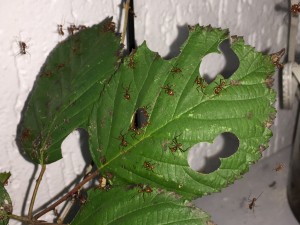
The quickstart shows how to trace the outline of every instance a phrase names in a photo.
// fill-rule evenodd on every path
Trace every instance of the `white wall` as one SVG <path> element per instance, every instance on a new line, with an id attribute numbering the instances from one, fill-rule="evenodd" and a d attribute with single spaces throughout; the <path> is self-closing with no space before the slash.
<path id="1" fill-rule="evenodd" d="M 57 0 L 38 0 L 14 1 L 2 0 L 0 10 L 1 19 L 0 24 L 0 74 L 1 78 L 0 87 L 0 144 L 1 148 L 0 167 L 0 172 L 11 171 L 12 175 L 7 188 L 13 200 L 15 215 L 20 213 L 29 182 L 35 167 L 20 155 L 15 142 L 16 128 L 20 118 L 20 113 L 37 74 L 48 54 L 61 39 L 56 32 L 56 24 L 62 24 L 66 27 L 71 23 L 91 25 L 99 22 L 108 16 L 113 16 L 116 23 L 120 14 L 120 1 L 114 0 L 78 0 L 74 1 L 68 0 L 61 1 Z M 135 15 L 136 37 L 138 44 L 145 40 L 152 51 L 157 51 L 163 56 L 168 55 L 170 47 L 178 35 L 178 26 L 200 23 L 202 25 L 210 24 L 215 27 L 228 28 L 232 34 L 243 36 L 246 42 L 261 51 L 275 52 L 286 46 L 287 34 L 287 14 L 284 10 L 287 5 L 287 1 L 279 0 L 262 0 L 258 1 L 250 0 L 208 0 L 204 1 L 194 0 L 137 0 L 135 4 Z M 78 132 L 73 132 L 62 145 L 64 159 L 48 166 L 37 200 L 36 207 L 40 206 L 62 190 L 75 179 L 77 175 L 81 174 L 85 164 L 78 146 L 79 137 Z M 293 124 L 293 113 L 280 111 L 273 127 L 274 133 L 270 150 L 267 150 L 266 155 L 290 144 L 291 140 L 290 136 Z M 29 46 L 28 55 L 18 55 L 18 44 L 20 40 L 25 41 Z M 215 60 L 211 61 L 213 67 L 221 66 L 225 63 L 219 56 L 220 62 L 216 64 Z M 26 199 L 26 214 L 30 199 Z M 10 225 L 19 224 L 11 220 Z M 210 65 L 204 70 L 209 70 Z M 45 218 L 50 219 L 51 215 Z"/>

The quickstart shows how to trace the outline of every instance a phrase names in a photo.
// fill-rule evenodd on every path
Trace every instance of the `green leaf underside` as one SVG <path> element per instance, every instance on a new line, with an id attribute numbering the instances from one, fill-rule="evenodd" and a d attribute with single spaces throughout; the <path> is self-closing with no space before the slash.
<path id="1" fill-rule="evenodd" d="M 275 99 L 275 94 L 272 89 L 268 88 L 265 81 L 274 71 L 274 66 L 269 56 L 265 56 L 255 51 L 252 47 L 245 45 L 243 40 L 239 38 L 232 43 L 231 47 L 240 60 L 239 68 L 229 79 L 225 80 L 219 75 L 211 84 L 201 90 L 197 88 L 195 80 L 199 75 L 199 68 L 202 58 L 211 52 L 219 53 L 218 47 L 221 42 L 228 38 L 228 32 L 223 30 L 196 26 L 191 29 L 189 37 L 183 46 L 179 56 L 171 60 L 164 60 L 156 53 L 149 50 L 144 42 L 135 53 L 126 58 L 118 71 L 107 86 L 91 115 L 88 132 L 90 136 L 90 147 L 93 159 L 101 171 L 110 171 L 121 180 L 131 183 L 144 183 L 152 186 L 165 188 L 180 194 L 187 198 L 191 198 L 219 191 L 239 177 L 248 170 L 249 165 L 261 158 L 260 146 L 266 146 L 271 136 L 271 132 L 265 124 L 275 115 L 275 110 L 272 106 Z M 216 136 L 224 132 L 230 132 L 236 135 L 239 140 L 239 149 L 233 156 L 221 159 L 221 165 L 219 169 L 209 174 L 202 174 L 192 170 L 189 166 L 187 161 L 188 151 L 183 152 L 179 151 L 171 152 L 172 142 L 175 136 L 184 150 L 200 142 L 212 142 Z M 129 130 L 135 110 L 146 106 L 150 124 L 142 129 L 142 134 L 135 135 L 133 131 Z M 227 82 L 217 94 L 215 87 L 223 81 Z M 174 91 L 174 95 L 169 95 L 164 87 L 168 86 Z M 119 135 L 124 135 L 124 140 L 129 144 L 122 147 L 122 139 Z M 152 169 L 144 167 L 144 162 L 150 162 Z M 126 92 L 130 95 L 130 99 L 125 99 Z M 181 72 L 174 72 L 175 68 L 180 68 Z"/>
<path id="2" fill-rule="evenodd" d="M 11 199 L 9 195 L 4 187 L 2 183 L 0 183 L 0 225 L 7 225 L 9 221 L 8 214 L 11 214 L 12 212 L 12 204 Z M 2 173 L 0 174 L 1 176 L 2 174 Z"/>
<path id="3" fill-rule="evenodd" d="M 99 225 L 127 225 L 138 225 L 142 224 L 146 225 L 173 224 L 175 225 L 186 224 L 204 225 L 210 219 L 208 215 L 173 193 L 166 193 L 155 190 L 151 193 L 139 193 L 137 188 L 130 190 L 118 187 L 107 192 L 99 190 L 90 190 L 88 194 L 88 199 L 71 224 L 74 225 L 84 225 L 88 224 Z"/>
<path id="4" fill-rule="evenodd" d="M 113 31 L 114 26 L 110 19 L 106 19 L 101 23 L 72 35 L 56 47 L 50 54 L 47 59 L 38 76 L 33 89 L 28 99 L 23 113 L 24 117 L 18 129 L 18 140 L 22 148 L 29 157 L 35 162 L 42 164 L 53 162 L 61 158 L 61 144 L 65 137 L 70 134 L 73 130 L 81 127 L 86 129 L 86 123 L 94 103 L 97 101 L 103 88 L 105 82 L 114 72 L 117 66 L 118 54 L 120 48 L 119 39 Z"/>

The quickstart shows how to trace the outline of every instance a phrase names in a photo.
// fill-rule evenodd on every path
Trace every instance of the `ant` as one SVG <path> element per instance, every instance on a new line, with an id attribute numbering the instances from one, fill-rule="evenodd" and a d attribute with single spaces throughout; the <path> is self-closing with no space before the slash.
<path id="1" fill-rule="evenodd" d="M 65 67 L 65 64 L 63 63 L 61 63 L 57 65 L 57 69 L 59 70 Z"/>
<path id="2" fill-rule="evenodd" d="M 142 132 L 142 130 L 140 130 L 134 125 L 134 121 L 130 126 L 129 131 L 133 131 L 134 132 L 131 136 L 131 137 L 136 139 L 136 135 L 140 135 Z"/>
<path id="3" fill-rule="evenodd" d="M 64 36 L 63 25 L 59 24 L 57 26 L 57 33 L 62 36 Z"/>
<path id="4" fill-rule="evenodd" d="M 282 163 L 281 163 L 277 164 L 277 165 L 273 170 L 277 171 L 276 172 L 280 171 L 284 168 L 284 164 Z"/>
<path id="5" fill-rule="evenodd" d="M 109 191 L 112 187 L 111 180 L 107 179 L 103 176 L 101 177 L 100 177 L 98 181 L 99 181 L 99 186 L 98 184 L 97 188 L 102 190 Z"/>
<path id="6" fill-rule="evenodd" d="M 155 168 L 154 165 L 156 164 L 151 164 L 151 162 L 149 161 L 144 161 L 143 167 L 147 169 L 145 170 L 148 170 L 154 172 L 153 169 Z"/>
<path id="7" fill-rule="evenodd" d="M 149 115 L 147 111 L 150 107 L 151 106 L 143 106 L 141 109 L 141 110 L 143 114 L 146 118 L 149 118 Z"/>
<path id="8" fill-rule="evenodd" d="M 78 31 L 83 30 L 88 28 L 84 25 L 79 25 L 77 28 L 77 30 L 80 30 Z"/>
<path id="9" fill-rule="evenodd" d="M 76 24 L 70 24 L 69 28 L 68 26 L 67 28 L 69 35 L 74 35 L 75 32 L 78 28 L 74 25 Z"/>
<path id="10" fill-rule="evenodd" d="M 251 199 L 250 198 L 251 193 L 248 198 L 249 203 L 250 202 L 248 206 L 251 211 L 252 209 L 254 213 L 254 208 L 256 205 L 255 206 L 256 202 L 263 192 L 261 192 L 259 196 L 257 198 L 255 197 Z"/>
<path id="11" fill-rule="evenodd" d="M 104 32 L 109 32 L 107 31 L 115 32 L 115 23 L 111 21 L 109 22 L 108 23 L 104 25 Z"/>
<path id="12" fill-rule="evenodd" d="M 125 147 L 127 147 L 128 143 L 125 139 L 125 135 L 121 134 L 123 133 L 121 131 L 120 134 L 118 138 L 117 139 L 121 141 L 120 146 Z"/>
<path id="13" fill-rule="evenodd" d="M 129 60 L 128 67 L 132 69 L 136 68 L 135 67 L 134 54 L 136 52 L 133 52 L 130 57 Z"/>
<path id="14" fill-rule="evenodd" d="M 298 16 L 300 12 L 300 3 L 296 4 L 293 4 L 291 7 L 291 11 L 294 16 Z"/>
<path id="15" fill-rule="evenodd" d="M 142 185 L 140 183 L 139 187 L 142 189 L 138 190 L 139 193 L 152 193 L 153 191 L 149 185 Z"/>
<path id="16" fill-rule="evenodd" d="M 170 151 L 173 153 L 177 151 L 177 150 L 181 150 L 179 151 L 183 152 L 187 151 L 188 148 L 184 150 L 182 147 L 184 146 L 180 143 L 179 143 L 177 139 L 181 134 L 177 136 L 176 136 L 173 138 L 172 143 L 169 147 Z"/>
<path id="17" fill-rule="evenodd" d="M 175 93 L 174 90 L 172 90 L 170 85 L 168 83 L 166 86 L 160 87 L 166 91 L 164 92 L 171 96 L 174 96 Z"/>
<path id="18" fill-rule="evenodd" d="M 182 71 L 179 67 L 173 66 L 173 69 L 172 67 L 171 71 L 173 74 L 176 73 L 181 73 Z"/>
<path id="19" fill-rule="evenodd" d="M 22 142 L 30 138 L 31 134 L 31 131 L 27 128 L 25 128 L 22 133 L 21 138 L 21 142 Z"/>
<path id="20" fill-rule="evenodd" d="M 19 49 L 20 49 L 19 54 L 24 55 L 28 53 L 29 55 L 29 53 L 25 50 L 29 48 L 27 44 L 26 43 L 22 41 L 18 41 Z"/>
<path id="21" fill-rule="evenodd" d="M 215 82 L 217 85 L 218 86 L 214 87 L 214 93 L 218 95 L 220 94 L 220 93 L 223 89 L 226 84 L 227 83 L 223 80 L 225 79 L 220 79 L 220 80 L 219 84 Z"/>
<path id="22" fill-rule="evenodd" d="M 199 88 L 201 88 L 201 91 L 204 95 L 203 89 L 206 88 L 205 81 L 202 77 L 197 76 L 195 79 L 194 83 L 195 83 L 199 86 L 196 88 L 199 93 Z"/>
<path id="23" fill-rule="evenodd" d="M 274 65 L 277 65 L 275 66 L 279 69 L 283 68 L 284 65 L 283 64 L 279 62 L 281 58 L 285 53 L 285 49 L 284 48 L 279 51 L 279 52 L 271 54 L 271 60 Z"/>
<path id="24" fill-rule="evenodd" d="M 124 95 L 123 96 L 126 100 L 130 100 L 131 97 L 129 93 L 131 84 L 131 82 L 127 88 L 123 86 L 123 88 L 125 91 Z"/>

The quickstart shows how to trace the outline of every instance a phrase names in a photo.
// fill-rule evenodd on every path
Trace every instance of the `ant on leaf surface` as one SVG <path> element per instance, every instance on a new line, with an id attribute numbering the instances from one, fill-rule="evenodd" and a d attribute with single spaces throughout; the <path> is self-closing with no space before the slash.
<path id="1" fill-rule="evenodd" d="M 178 150 L 182 152 L 184 152 L 188 150 L 188 148 L 184 149 L 181 147 L 183 147 L 182 143 L 179 143 L 177 138 L 180 136 L 181 136 L 181 134 L 176 136 L 172 139 L 172 142 L 170 146 L 169 147 L 170 151 L 173 153 L 177 151 Z"/>
<path id="2" fill-rule="evenodd" d="M 173 89 L 170 88 L 172 87 L 168 84 L 165 86 L 160 87 L 166 91 L 164 92 L 171 96 L 174 96 L 175 93 Z"/>

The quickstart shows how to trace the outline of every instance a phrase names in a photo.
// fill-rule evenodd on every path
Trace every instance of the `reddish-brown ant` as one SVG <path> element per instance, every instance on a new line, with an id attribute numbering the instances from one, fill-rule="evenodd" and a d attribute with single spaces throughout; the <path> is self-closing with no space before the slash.
<path id="1" fill-rule="evenodd" d="M 226 84 L 225 80 L 221 79 L 220 80 L 219 84 L 215 82 L 217 85 L 218 86 L 214 87 L 214 93 L 218 95 L 222 91 Z"/>
<path id="2" fill-rule="evenodd" d="M 129 68 L 134 69 L 135 67 L 135 63 L 134 58 L 135 50 L 133 49 L 130 56 L 128 66 Z"/>
<path id="3" fill-rule="evenodd" d="M 147 111 L 150 107 L 151 106 L 143 106 L 141 109 L 142 112 L 144 116 L 148 119 L 149 117 L 149 115 Z"/>
<path id="4" fill-rule="evenodd" d="M 293 4 L 291 7 L 291 11 L 294 16 L 298 16 L 300 12 L 300 3 L 296 4 Z"/>
<path id="5" fill-rule="evenodd" d="M 127 147 L 128 143 L 125 139 L 125 135 L 121 134 L 123 133 L 121 131 L 120 134 L 118 138 L 117 139 L 121 141 L 120 146 L 125 147 Z"/>
<path id="6" fill-rule="evenodd" d="M 57 26 L 57 33 L 62 36 L 64 36 L 63 25 L 59 24 Z"/>
<path id="7" fill-rule="evenodd" d="M 88 28 L 84 25 L 80 25 L 76 28 L 80 31 L 81 30 L 87 29 Z"/>
<path id="8" fill-rule="evenodd" d="M 65 66 L 65 64 L 63 63 L 61 63 L 57 65 L 57 68 L 58 70 L 64 68 Z"/>
<path id="9" fill-rule="evenodd" d="M 181 134 L 177 136 L 176 136 L 173 138 L 172 143 L 169 147 L 170 151 L 173 153 L 177 151 L 177 150 L 181 150 L 179 151 L 184 152 L 188 150 L 188 148 L 186 149 L 181 148 L 184 146 L 180 143 L 179 143 L 177 139 Z"/>
<path id="10" fill-rule="evenodd" d="M 203 89 L 206 88 L 205 81 L 202 77 L 197 76 L 195 79 L 194 83 L 195 83 L 199 86 L 196 88 L 199 93 L 199 88 L 201 88 L 201 91 L 204 95 Z"/>
<path id="11" fill-rule="evenodd" d="M 154 172 L 153 169 L 155 168 L 154 165 L 156 164 L 151 164 L 151 162 L 149 161 L 144 161 L 143 167 L 147 170 Z"/>
<path id="12" fill-rule="evenodd" d="M 44 71 L 46 72 L 42 73 L 42 76 L 50 77 L 54 74 L 50 71 Z"/>
<path id="13" fill-rule="evenodd" d="M 131 97 L 129 93 L 131 84 L 131 82 L 127 88 L 123 86 L 123 88 L 125 91 L 124 95 L 123 96 L 126 100 L 130 100 Z"/>
<path id="14" fill-rule="evenodd" d="M 284 166 L 284 164 L 280 163 L 278 164 L 277 164 L 275 168 L 272 170 L 275 170 L 277 172 L 283 170 Z"/>
<path id="15" fill-rule="evenodd" d="M 280 64 L 281 57 L 285 54 L 285 50 L 284 48 L 279 51 L 279 52 L 271 54 L 271 60 L 274 65 L 277 65 L 275 66 L 279 69 L 283 68 L 284 65 L 281 62 Z"/>
<path id="16" fill-rule="evenodd" d="M 181 73 L 182 71 L 179 67 L 173 66 L 171 70 L 171 73 L 174 73 L 172 74 L 177 73 Z"/>
<path id="17" fill-rule="evenodd" d="M 142 189 L 138 190 L 139 193 L 152 193 L 153 191 L 149 185 L 140 185 L 138 186 Z"/>
<path id="18" fill-rule="evenodd" d="M 255 197 L 251 199 L 250 198 L 251 193 L 250 196 L 249 194 L 248 200 L 250 203 L 249 202 L 248 206 L 251 211 L 252 209 L 254 213 L 254 207 L 256 206 L 256 202 L 263 192 L 261 192 L 259 196 L 256 198 Z"/>
<path id="19" fill-rule="evenodd" d="M 171 96 L 174 96 L 175 93 L 174 90 L 172 90 L 170 85 L 168 84 L 165 86 L 160 87 L 166 91 L 164 92 Z"/>
<path id="20" fill-rule="evenodd" d="M 31 131 L 27 128 L 25 128 L 22 133 L 21 138 L 21 142 L 25 141 L 25 140 L 29 139 L 29 138 L 31 135 Z"/>
<path id="21" fill-rule="evenodd" d="M 68 30 L 69 35 L 74 35 L 74 34 L 78 28 L 74 25 L 76 24 L 70 24 L 69 28 L 68 26 L 67 28 L 67 32 Z"/>
<path id="22" fill-rule="evenodd" d="M 115 23 L 111 21 L 109 22 L 106 24 L 105 24 L 104 28 L 104 32 L 109 32 L 107 31 L 115 32 Z"/>

